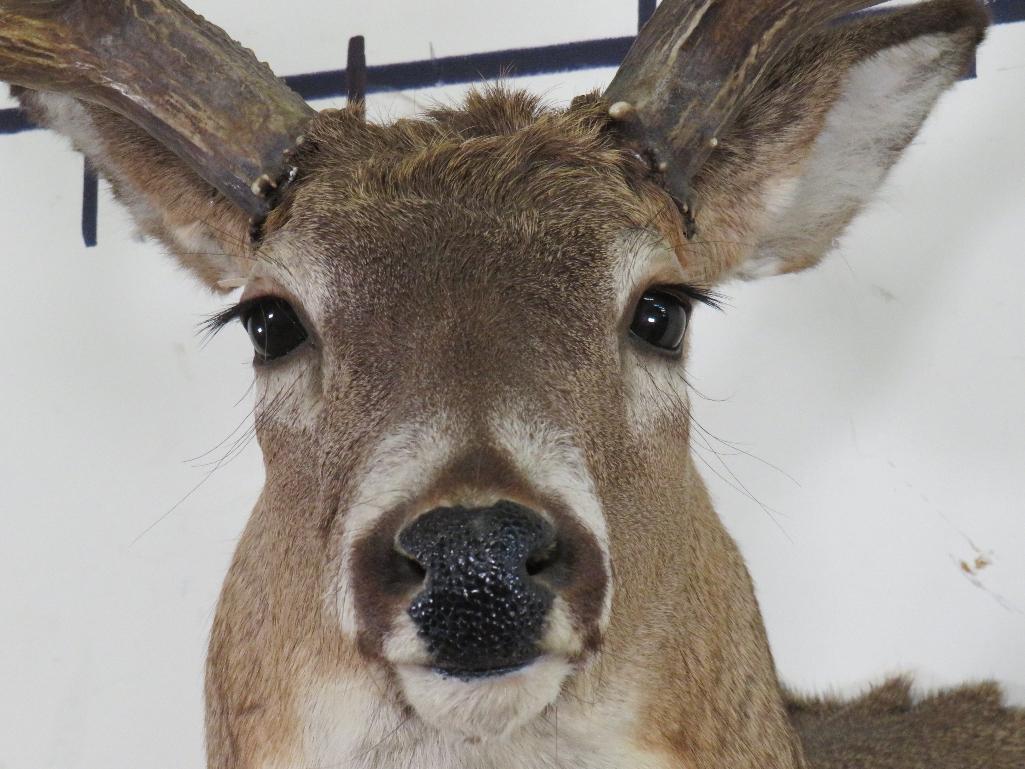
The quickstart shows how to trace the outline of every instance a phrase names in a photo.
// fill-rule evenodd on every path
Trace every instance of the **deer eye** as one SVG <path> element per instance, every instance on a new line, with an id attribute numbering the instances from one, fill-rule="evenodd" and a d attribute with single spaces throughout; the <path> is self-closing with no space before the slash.
<path id="1" fill-rule="evenodd" d="M 307 333 L 290 304 L 284 300 L 276 297 L 265 297 L 248 302 L 239 314 L 239 318 L 250 336 L 258 362 L 266 362 L 283 357 L 303 343 L 307 338 Z"/>
<path id="2" fill-rule="evenodd" d="M 630 329 L 632 335 L 649 345 L 667 352 L 676 352 L 681 349 L 688 322 L 688 308 L 681 299 L 663 291 L 653 290 L 644 294 L 638 303 Z"/>

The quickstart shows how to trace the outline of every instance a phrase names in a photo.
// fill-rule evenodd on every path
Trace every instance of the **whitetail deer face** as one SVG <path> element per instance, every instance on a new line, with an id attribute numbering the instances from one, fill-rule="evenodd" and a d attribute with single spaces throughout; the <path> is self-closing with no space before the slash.
<path id="1" fill-rule="evenodd" d="M 241 317 L 256 345 L 257 432 L 266 462 L 266 483 L 226 583 L 212 638 L 207 691 L 211 764 L 221 769 L 316 765 L 457 767 L 551 767 L 549 705 L 563 703 L 562 735 L 574 752 L 571 765 L 599 769 L 634 767 L 801 767 L 744 565 L 713 511 L 688 453 L 687 333 L 694 307 L 722 280 L 798 270 L 816 263 L 870 197 L 942 92 L 963 72 L 987 20 L 970 0 L 942 0 L 826 29 L 836 14 L 873 3 L 845 0 L 774 9 L 749 0 L 665 1 L 604 96 L 580 98 L 565 112 L 541 110 L 531 97 L 499 91 L 471 95 L 464 107 L 385 127 L 364 123 L 362 108 L 316 114 L 236 47 L 210 63 L 210 40 L 222 39 L 173 4 L 156 20 L 109 7 L 128 42 L 175 39 L 166 71 L 189 85 L 189 100 L 147 93 L 121 65 L 150 56 L 148 47 L 113 61 L 86 35 L 19 1 L 0 27 L 0 76 L 43 91 L 62 88 L 106 105 L 91 107 L 56 93 L 21 94 L 36 117 L 71 136 L 108 178 L 142 224 L 212 286 L 245 285 L 242 302 L 214 323 Z M 231 83 L 259 98 L 237 113 L 217 109 Z M 536 737 L 511 753 L 480 753 L 481 738 Z M 93 66 L 70 67 L 28 54 L 54 48 Z M 249 215 L 256 215 L 262 239 L 248 240 Z"/>
<path id="2" fill-rule="evenodd" d="M 531 101 L 496 91 L 471 107 L 478 137 L 457 136 L 442 114 L 433 122 L 386 129 L 367 126 L 347 112 L 321 115 L 302 153 L 303 183 L 272 219 L 239 311 L 256 337 L 257 430 L 268 465 L 268 496 L 287 485 L 288 502 L 276 513 L 297 537 L 320 531 L 325 545 L 314 591 L 303 600 L 371 659 L 395 674 L 405 696 L 422 717 L 450 730 L 493 733 L 512 730 L 554 700 L 565 677 L 601 645 L 616 591 L 641 591 L 618 564 L 644 557 L 635 533 L 657 527 L 670 531 L 678 514 L 666 492 L 686 456 L 688 421 L 683 359 L 690 316 L 703 295 L 699 260 L 679 260 L 675 205 L 647 179 L 644 165 L 613 147 L 598 103 L 543 117 Z M 513 128 L 497 131 L 499 117 Z"/>

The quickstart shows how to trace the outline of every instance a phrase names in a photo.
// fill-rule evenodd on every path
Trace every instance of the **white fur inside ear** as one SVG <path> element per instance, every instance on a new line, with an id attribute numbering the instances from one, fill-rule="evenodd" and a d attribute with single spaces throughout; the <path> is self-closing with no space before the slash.
<path id="1" fill-rule="evenodd" d="M 74 145 L 104 177 L 116 183 L 121 201 L 128 209 L 140 232 L 160 232 L 186 264 L 202 263 L 206 269 L 227 281 L 233 286 L 243 284 L 246 277 L 237 261 L 216 238 L 208 225 L 200 220 L 184 224 L 175 224 L 143 193 L 133 184 L 131 178 L 123 170 L 124 159 L 112 156 L 107 145 L 89 113 L 77 99 L 63 94 L 39 91 L 28 97 L 41 108 L 46 126 L 68 138 Z"/>
<path id="2" fill-rule="evenodd" d="M 884 50 L 854 66 L 847 77 L 841 96 L 828 114 L 824 125 L 798 175 L 773 179 L 764 191 L 765 226 L 751 259 L 742 266 L 737 277 L 748 279 L 800 269 L 818 262 L 828 252 L 851 219 L 870 201 L 904 148 L 920 127 L 943 92 L 958 79 L 960 72 L 953 63 L 965 45 L 962 33 L 928 35 Z"/>
<path id="3" fill-rule="evenodd" d="M 104 144 L 90 117 L 79 101 L 69 96 L 56 93 L 39 91 L 33 95 L 34 102 L 43 109 L 48 127 L 69 138 L 77 149 L 91 159 L 100 156 L 104 153 Z"/>
<path id="4" fill-rule="evenodd" d="M 75 148 L 88 158 L 90 162 L 105 176 L 117 178 L 116 167 L 108 161 L 107 149 L 88 112 L 77 99 L 63 94 L 39 91 L 32 94 L 33 101 L 43 109 L 47 127 L 70 139 Z M 159 214 L 139 195 L 134 195 L 124 201 L 136 222 L 142 230 L 149 224 L 159 222 Z M 125 189 L 132 189 L 125 179 L 119 179 Z"/>

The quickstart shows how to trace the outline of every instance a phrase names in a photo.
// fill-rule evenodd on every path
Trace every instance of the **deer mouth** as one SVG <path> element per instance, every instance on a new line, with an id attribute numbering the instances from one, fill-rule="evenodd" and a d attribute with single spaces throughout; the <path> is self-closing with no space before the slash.
<path id="1" fill-rule="evenodd" d="M 473 669 L 443 666 L 432 666 L 432 670 L 439 675 L 446 678 L 453 678 L 464 681 L 470 681 L 504 676 L 521 670 L 534 661 L 534 658 L 521 663 L 490 668 L 477 668 Z"/>
<path id="2" fill-rule="evenodd" d="M 421 720 L 442 732 L 476 738 L 489 738 L 506 736 L 541 716 L 542 712 L 558 698 L 564 681 L 573 673 L 573 667 L 563 655 L 544 654 L 522 665 L 484 670 L 464 670 L 421 665 L 400 665 L 395 668 L 403 696 Z"/>

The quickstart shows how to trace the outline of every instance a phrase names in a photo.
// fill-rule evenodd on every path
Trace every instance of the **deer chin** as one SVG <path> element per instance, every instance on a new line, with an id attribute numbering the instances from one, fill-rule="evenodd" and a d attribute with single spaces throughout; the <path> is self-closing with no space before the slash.
<path id="1" fill-rule="evenodd" d="M 567 658 L 547 653 L 523 667 L 489 676 L 466 679 L 446 674 L 422 665 L 398 665 L 396 671 L 405 699 L 423 721 L 444 733 L 455 734 L 474 739 L 505 738 L 541 715 L 545 708 L 555 702 L 567 677 L 574 668 Z"/>
<path id="2" fill-rule="evenodd" d="M 493 739 L 507 737 L 539 717 L 547 707 L 556 701 L 564 683 L 589 657 L 581 632 L 574 625 L 569 608 L 562 597 L 555 597 L 536 656 L 524 665 L 482 673 L 441 669 L 432 658 L 407 614 L 397 617 L 384 645 L 384 656 L 399 685 L 405 700 L 423 722 L 446 734 L 473 740 Z"/>

